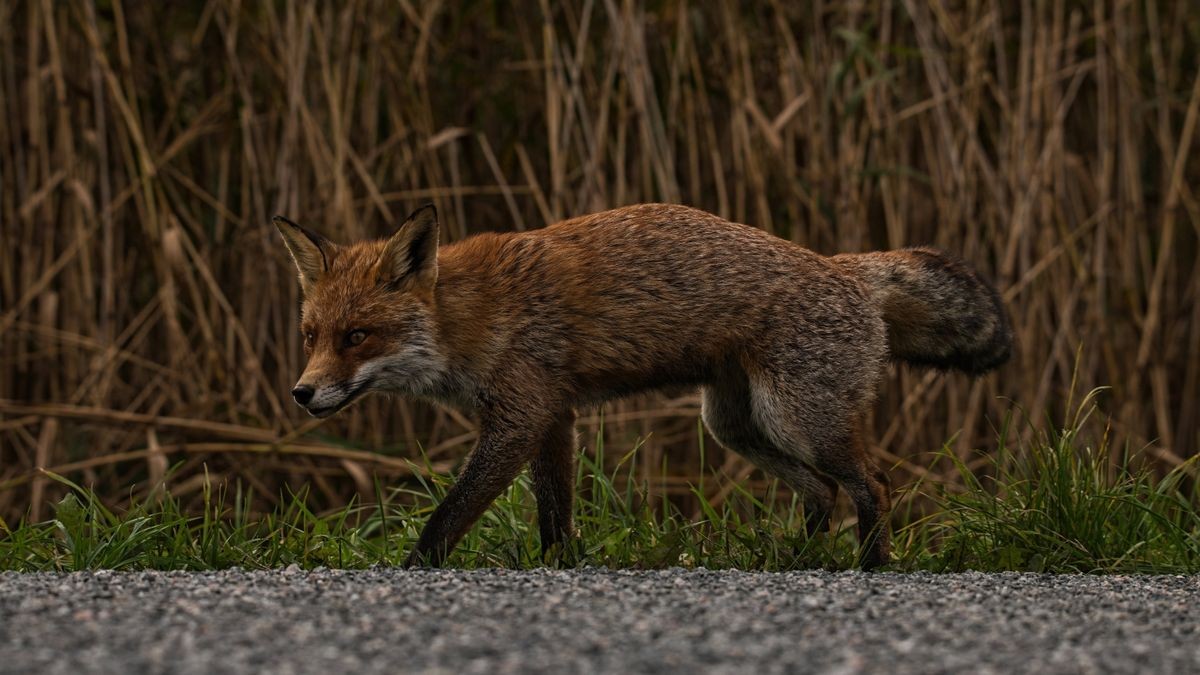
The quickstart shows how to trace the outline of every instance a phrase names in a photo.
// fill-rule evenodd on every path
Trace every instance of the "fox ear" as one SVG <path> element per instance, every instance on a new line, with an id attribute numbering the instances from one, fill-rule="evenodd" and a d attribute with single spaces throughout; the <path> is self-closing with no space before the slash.
<path id="1" fill-rule="evenodd" d="M 412 286 L 431 289 L 437 281 L 437 253 L 439 231 L 435 206 L 429 204 L 414 211 L 386 243 L 380 262 L 379 275 L 380 282 L 397 289 Z"/>
<path id="2" fill-rule="evenodd" d="M 334 245 L 323 237 L 304 228 L 285 217 L 277 215 L 272 220 L 279 231 L 298 269 L 302 290 L 307 295 L 313 286 L 329 268 L 328 261 L 334 250 Z"/>

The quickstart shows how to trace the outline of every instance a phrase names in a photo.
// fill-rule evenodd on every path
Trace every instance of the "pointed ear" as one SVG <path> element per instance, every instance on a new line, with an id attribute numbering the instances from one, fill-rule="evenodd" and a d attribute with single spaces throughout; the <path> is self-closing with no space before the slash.
<path id="1" fill-rule="evenodd" d="M 435 206 L 429 204 L 414 211 L 386 243 L 379 265 L 379 281 L 395 289 L 413 287 L 431 289 L 437 281 L 437 252 L 439 231 Z"/>
<path id="2" fill-rule="evenodd" d="M 323 237 L 304 228 L 285 217 L 277 215 L 273 218 L 273 222 L 279 231 L 298 269 L 302 290 L 307 295 L 311 288 L 329 268 L 329 258 L 334 252 L 334 245 Z"/>

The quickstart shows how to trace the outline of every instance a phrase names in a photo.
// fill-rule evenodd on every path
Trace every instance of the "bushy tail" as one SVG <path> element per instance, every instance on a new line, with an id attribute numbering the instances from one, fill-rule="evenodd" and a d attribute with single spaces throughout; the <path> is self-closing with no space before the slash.
<path id="1" fill-rule="evenodd" d="M 929 248 L 911 248 L 892 251 L 834 256 L 834 261 L 858 275 L 866 284 L 881 308 L 888 330 L 891 357 L 914 365 L 959 370 L 972 374 L 982 374 L 1003 364 L 1011 356 L 1013 340 L 1008 318 L 996 289 L 982 278 L 966 263 L 938 250 Z"/>

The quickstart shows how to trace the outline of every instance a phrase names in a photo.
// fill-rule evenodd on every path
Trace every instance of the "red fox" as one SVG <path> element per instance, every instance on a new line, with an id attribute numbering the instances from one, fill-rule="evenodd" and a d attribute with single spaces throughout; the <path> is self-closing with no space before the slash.
<path id="1" fill-rule="evenodd" d="M 418 208 L 389 239 L 339 246 L 281 216 L 274 219 L 297 267 L 304 297 L 301 326 L 308 363 L 291 394 L 314 417 L 333 415 L 372 390 L 425 398 L 467 410 L 479 419 L 479 439 L 452 489 L 431 516 L 406 564 L 439 565 L 492 502 L 529 463 L 543 551 L 561 550 L 572 538 L 576 408 L 668 384 L 702 386 L 702 420 L 715 438 L 802 494 L 808 531 L 827 530 L 839 483 L 857 509 L 861 567 L 871 569 L 889 561 L 889 482 L 865 451 L 860 427 L 888 359 L 981 375 L 1007 361 L 1013 345 L 1008 319 L 996 291 L 963 262 L 930 247 L 825 257 L 755 228 L 679 205 L 642 204 L 575 218 L 536 231 L 480 234 L 440 248 L 435 208 Z"/>

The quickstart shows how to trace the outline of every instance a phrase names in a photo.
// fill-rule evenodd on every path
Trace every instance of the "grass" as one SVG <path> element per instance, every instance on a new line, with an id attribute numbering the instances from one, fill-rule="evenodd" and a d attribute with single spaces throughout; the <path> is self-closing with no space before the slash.
<path id="1" fill-rule="evenodd" d="M 938 458 L 953 463 L 959 478 L 951 488 L 936 486 L 935 496 L 940 512 L 924 522 L 910 526 L 916 540 L 934 544 L 937 552 L 924 560 L 924 569 L 1005 571 L 1166 573 L 1194 572 L 1200 569 L 1200 487 L 1196 457 L 1159 476 L 1142 457 L 1125 452 L 1115 458 L 1105 436 L 1097 446 L 1082 441 L 1078 432 L 1084 421 L 1078 417 L 1071 427 L 1040 435 L 1034 447 L 1013 451 L 1002 434 L 997 454 L 988 458 L 989 478 L 979 478 L 953 453 L 943 452 Z"/>
<path id="2" fill-rule="evenodd" d="M 966 570 L 1107 573 L 1191 573 L 1200 571 L 1200 504 L 1194 461 L 1158 477 L 1137 457 L 1122 453 L 1114 463 L 1105 438 L 1093 445 L 1081 439 L 1076 426 L 1041 434 L 1033 447 L 1010 447 L 1008 432 L 1000 433 L 998 452 L 988 455 L 982 479 L 947 444 L 934 459 L 955 466 L 960 479 L 936 485 L 917 484 L 902 492 L 902 503 L 914 504 L 913 494 L 928 497 L 934 507 L 924 517 L 899 509 L 892 570 L 945 572 Z M 383 491 L 377 484 L 375 504 L 354 503 L 325 515 L 311 511 L 304 492 L 287 495 L 273 513 L 252 518 L 250 494 L 205 487 L 203 513 L 187 514 L 169 494 L 135 502 L 119 511 L 108 508 L 92 492 L 60 476 L 52 477 L 70 488 L 48 521 L 0 527 L 0 570 L 170 569 L 273 568 L 284 566 L 347 568 L 400 564 L 452 479 L 437 474 L 403 490 Z M 698 519 L 684 514 L 670 502 L 650 503 L 644 486 L 624 466 L 636 460 L 637 448 L 606 471 L 602 445 L 595 455 L 585 456 L 578 471 L 577 525 L 582 537 L 568 565 L 594 565 L 623 568 L 701 567 L 775 571 L 812 568 L 843 569 L 853 566 L 857 542 L 847 525 L 810 539 L 804 534 L 799 504 L 778 499 L 772 488 L 764 500 L 739 487 L 716 508 L 705 504 Z M 538 550 L 535 503 L 524 475 L 499 499 L 453 554 L 449 565 L 466 568 L 526 568 L 544 565 Z"/>

